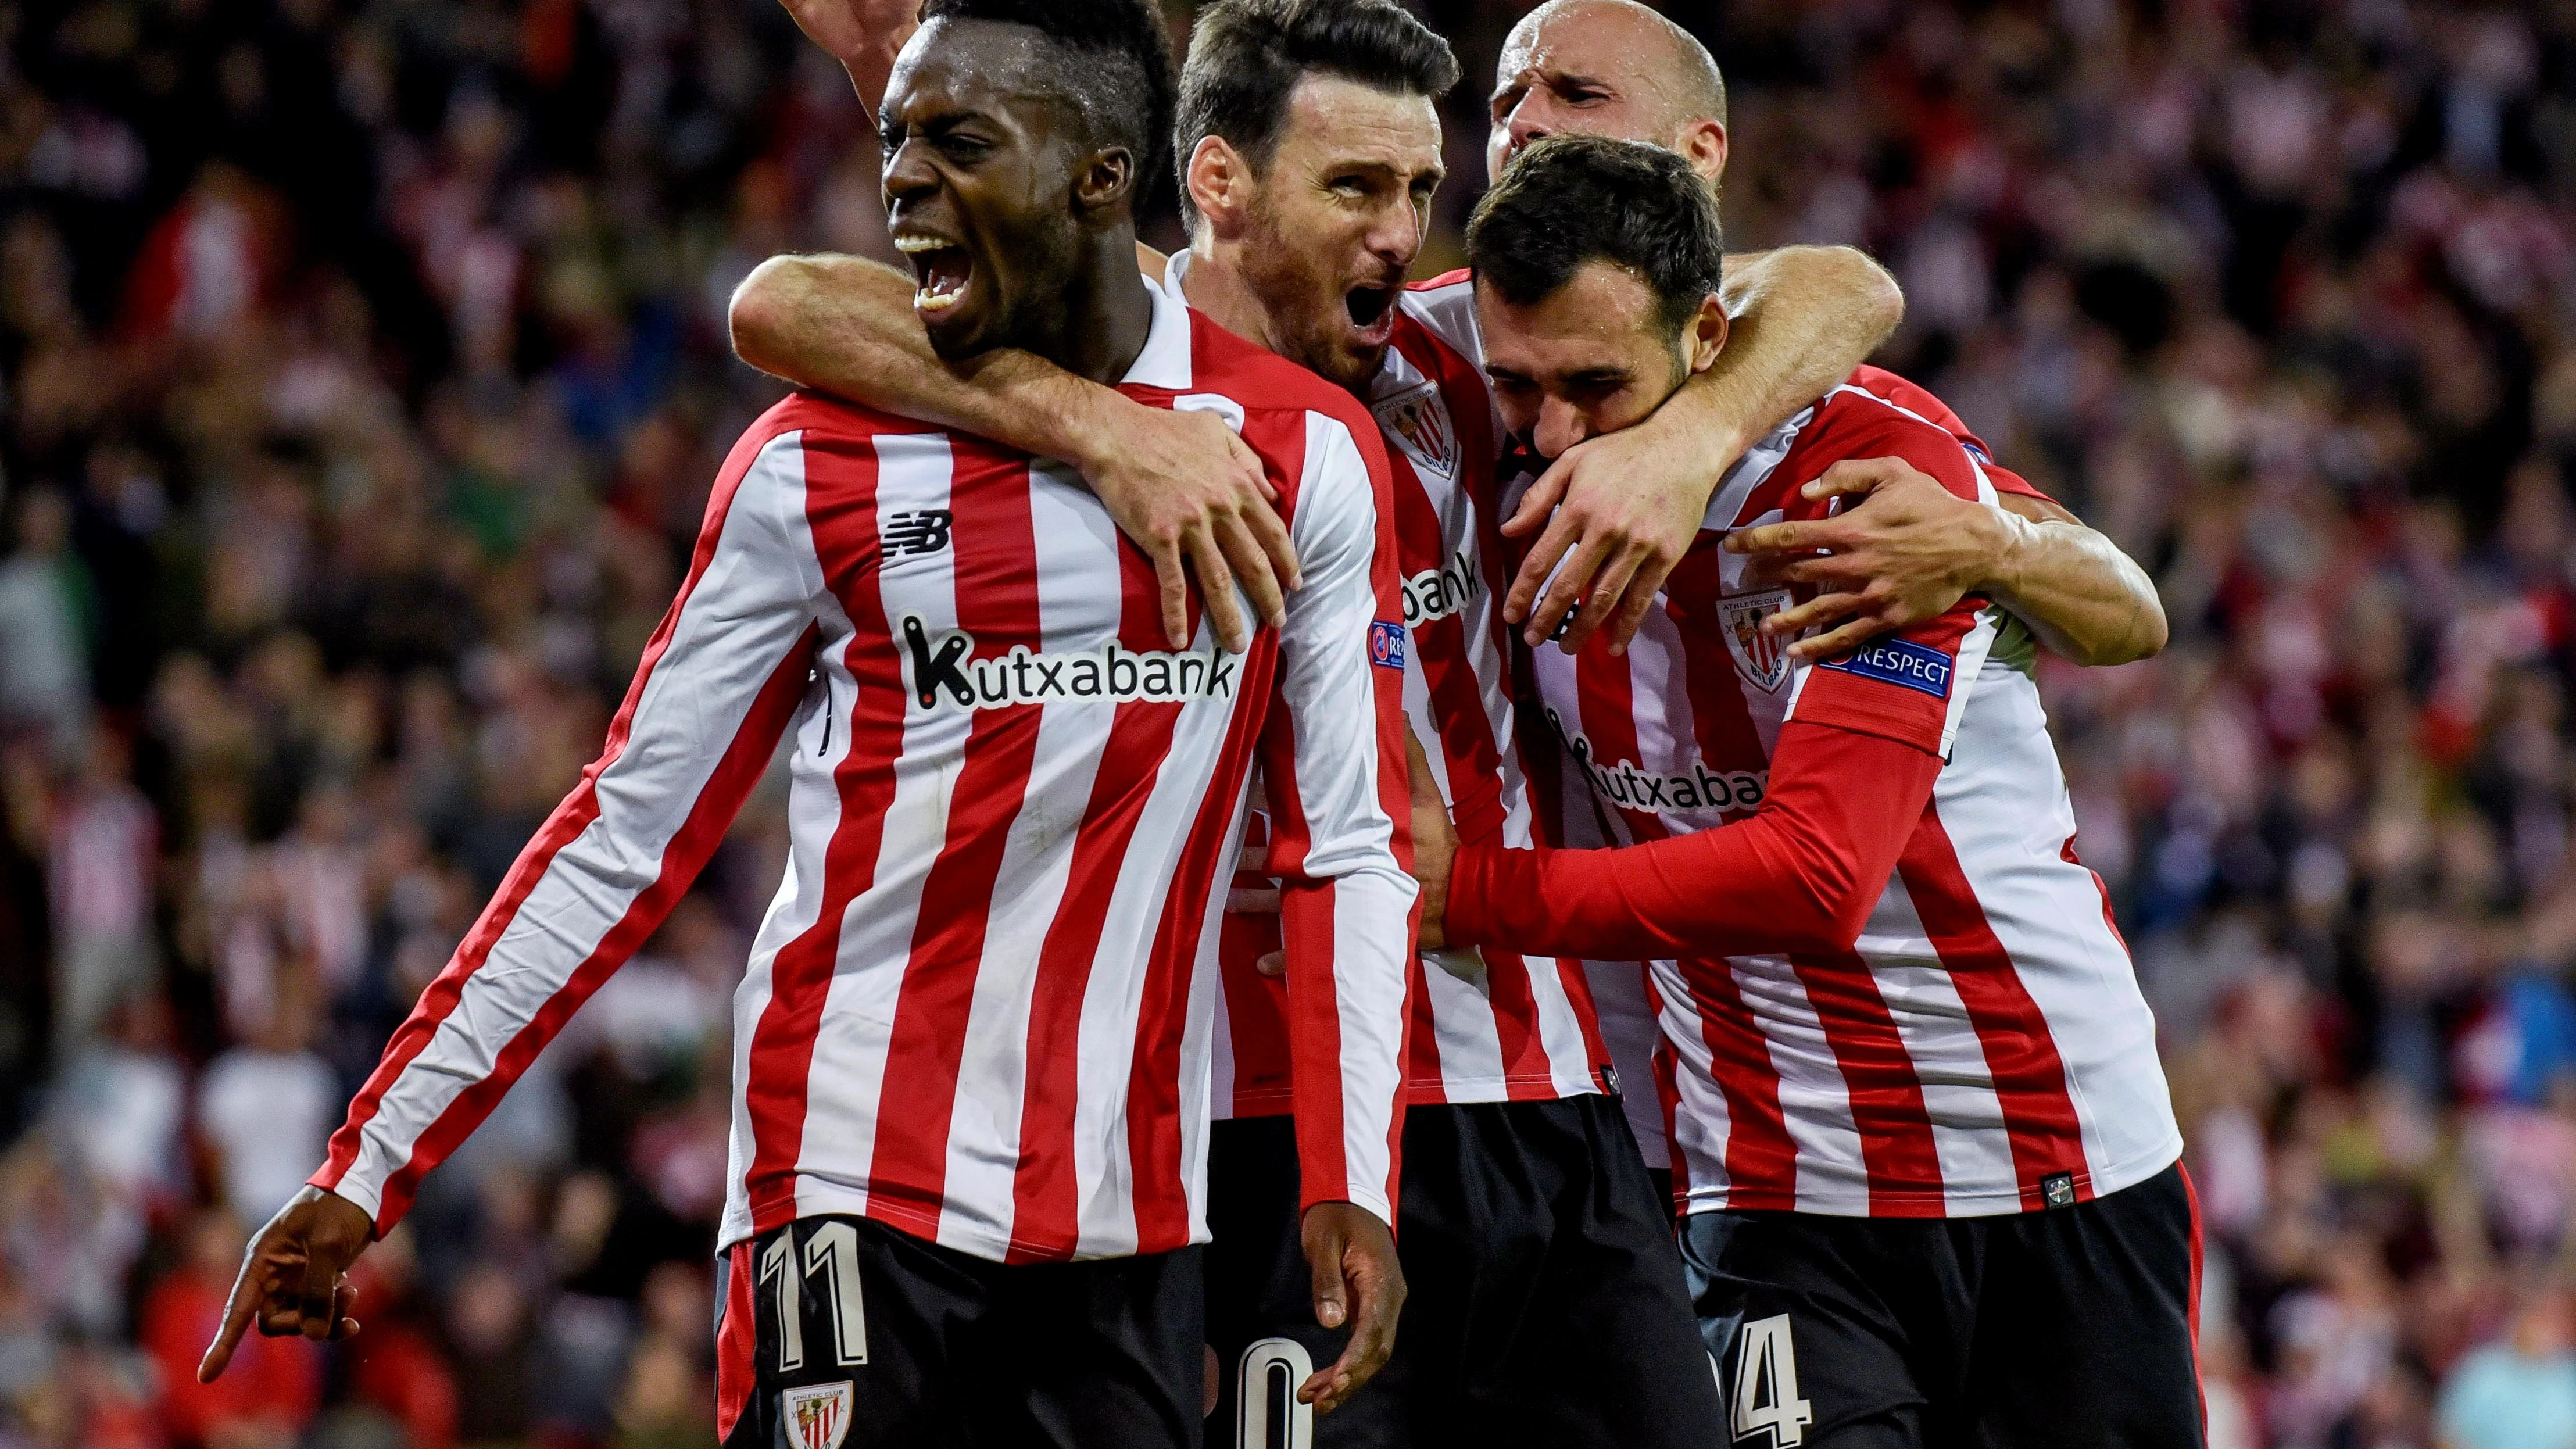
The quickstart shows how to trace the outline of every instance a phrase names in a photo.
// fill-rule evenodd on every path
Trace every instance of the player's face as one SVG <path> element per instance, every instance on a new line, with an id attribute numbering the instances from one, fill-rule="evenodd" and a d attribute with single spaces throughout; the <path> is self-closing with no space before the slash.
<path id="1" fill-rule="evenodd" d="M 1286 126 L 1245 212 L 1244 275 L 1271 320 L 1272 340 L 1282 354 L 1346 388 L 1362 389 L 1377 373 L 1395 323 L 1397 296 L 1422 242 L 1430 200 L 1444 174 L 1439 118 L 1430 97 L 1392 95 L 1342 79 L 1309 76 L 1292 93 Z"/>
<path id="2" fill-rule="evenodd" d="M 1716 183 L 1725 159 L 1724 130 L 1713 125 L 1690 127 L 1677 78 L 1669 74 L 1677 61 L 1669 34 L 1652 18 L 1628 6 L 1574 1 L 1531 14 L 1511 34 L 1497 63 L 1497 84 L 1489 102 L 1488 175 L 1497 181 L 1508 163 L 1530 144 L 1553 133 L 1591 135 L 1682 149 L 1706 180 Z M 1701 133 L 1684 145 L 1686 130 Z"/>
<path id="3" fill-rule="evenodd" d="M 1006 345 L 1026 345 L 1043 334 L 1050 318 L 1049 300 L 1061 295 L 1073 277 L 1080 241 L 1071 199 L 1080 149 L 1063 134 L 1071 119 L 1061 102 L 1025 83 L 1033 47 L 1017 26 L 937 20 L 916 33 L 897 61 L 883 106 L 884 192 L 892 235 L 917 274 L 915 306 L 935 350 L 945 358 L 963 357 Z"/>
<path id="4" fill-rule="evenodd" d="M 1483 284 L 1475 292 L 1488 370 L 1505 427 L 1549 459 L 1588 438 L 1625 428 L 1647 417 L 1692 373 L 1712 363 L 1725 342 L 1725 314 L 1713 295 L 1679 333 L 1666 326 L 1654 292 L 1644 282 L 1605 260 L 1586 261 L 1556 293 L 1530 306 L 1515 306 Z"/>

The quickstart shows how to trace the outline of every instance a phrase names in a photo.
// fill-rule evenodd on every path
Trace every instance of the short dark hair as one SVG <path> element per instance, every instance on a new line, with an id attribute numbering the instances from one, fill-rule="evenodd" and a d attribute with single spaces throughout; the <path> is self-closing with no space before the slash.
<path id="1" fill-rule="evenodd" d="M 1266 168 L 1275 153 L 1295 85 L 1309 74 L 1337 77 L 1392 94 L 1419 94 L 1436 100 L 1457 84 L 1462 71 L 1447 42 L 1391 0 L 1217 0 L 1198 12 L 1181 78 L 1175 146 L 1176 162 L 1183 172 L 1199 140 L 1212 134 L 1226 141 L 1258 170 Z M 1186 174 L 1179 184 L 1185 213 L 1189 210 Z"/>
<path id="2" fill-rule="evenodd" d="M 1664 325 L 1678 330 L 1722 284 L 1723 241 L 1718 206 L 1710 189 L 1679 154 L 1662 147 L 1592 136 L 1560 135 L 1543 139 L 1523 151 L 1475 209 L 1467 234 L 1468 258 L 1478 280 L 1517 307 L 1536 304 L 1560 290 L 1582 264 L 1598 258 L 1638 275 L 1655 293 Z"/>
<path id="3" fill-rule="evenodd" d="M 1067 62 L 1051 74 L 1081 117 L 1095 144 L 1127 147 L 1137 162 L 1136 193 L 1140 204 L 1166 172 L 1166 154 L 1177 94 L 1169 33 L 1153 0 L 925 0 L 920 15 L 924 24 L 937 19 L 972 20 L 1024 26 L 1038 32 L 1046 44 L 1062 52 Z"/>

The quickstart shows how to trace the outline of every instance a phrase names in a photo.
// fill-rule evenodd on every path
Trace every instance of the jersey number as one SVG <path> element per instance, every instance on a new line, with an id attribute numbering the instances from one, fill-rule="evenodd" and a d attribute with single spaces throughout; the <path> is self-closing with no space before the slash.
<path id="1" fill-rule="evenodd" d="M 805 1363 L 800 1287 L 805 1279 L 821 1271 L 830 1308 L 834 1359 L 837 1366 L 864 1365 L 868 1360 L 858 1261 L 858 1243 L 854 1228 L 848 1222 L 827 1220 L 817 1224 L 805 1238 L 800 1266 L 793 1225 L 779 1233 L 760 1257 L 757 1281 L 775 1288 L 780 1336 L 779 1368 L 782 1373 L 798 1371 Z"/>
<path id="2" fill-rule="evenodd" d="M 1804 1427 L 1815 1419 L 1808 1399 L 1800 1397 L 1790 1319 L 1785 1313 L 1747 1324 L 1742 1332 L 1732 1409 L 1732 1436 L 1737 1440 L 1767 1432 L 1772 1449 L 1789 1449 L 1802 1443 Z"/>
<path id="3" fill-rule="evenodd" d="M 1238 1431 L 1235 1449 L 1312 1449 L 1314 1409 L 1296 1399 L 1296 1388 L 1314 1372 L 1311 1357 L 1304 1345 L 1287 1338 L 1266 1338 L 1249 1345 L 1240 1360 L 1238 1384 Z"/>

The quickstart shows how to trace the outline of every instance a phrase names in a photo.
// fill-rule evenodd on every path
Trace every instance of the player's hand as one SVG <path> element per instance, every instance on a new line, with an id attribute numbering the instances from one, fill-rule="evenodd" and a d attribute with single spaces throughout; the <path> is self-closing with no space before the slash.
<path id="1" fill-rule="evenodd" d="M 1412 873 L 1419 887 L 1418 951 L 1434 951 L 1445 947 L 1445 903 L 1459 839 L 1421 743 L 1408 732 L 1407 739 L 1411 795 Z"/>
<path id="2" fill-rule="evenodd" d="M 372 1239 L 373 1222 L 363 1209 L 338 1195 L 307 1186 L 259 1231 L 248 1247 L 221 1326 L 197 1370 L 200 1383 L 212 1383 L 227 1367 L 245 1330 L 254 1323 L 265 1337 L 301 1336 L 317 1341 L 346 1339 L 355 1335 L 361 1326 L 346 1314 L 356 1295 L 345 1272 Z"/>
<path id="3" fill-rule="evenodd" d="M 1757 556 L 1758 577 L 1822 587 L 1820 595 L 1764 619 L 1764 633 L 1792 639 L 1786 653 L 1799 662 L 1838 656 L 1879 635 L 1908 627 L 1945 613 L 1990 572 L 2008 542 L 1999 510 L 1962 498 L 1903 460 L 1890 457 L 1839 461 L 1801 490 L 1806 498 L 1858 497 L 1858 504 L 1828 519 L 1784 522 L 1736 530 L 1723 543 L 1729 552 Z"/>
<path id="4" fill-rule="evenodd" d="M 1104 389 L 1097 394 L 1100 413 L 1083 431 L 1098 442 L 1074 461 L 1119 528 L 1153 560 L 1160 588 L 1162 617 L 1168 642 L 1175 651 L 1191 647 L 1188 617 L 1189 570 L 1195 572 L 1210 624 L 1229 652 L 1247 649 L 1254 628 L 1244 617 L 1236 587 L 1238 581 L 1262 620 L 1276 625 L 1284 615 L 1283 590 L 1299 587 L 1299 564 L 1288 533 L 1272 505 L 1277 496 L 1259 456 L 1214 412 L 1151 408 Z"/>
<path id="5" fill-rule="evenodd" d="M 780 0 L 801 31 L 820 48 L 847 66 L 854 58 L 874 52 L 894 55 L 917 28 L 921 0 Z"/>
<path id="6" fill-rule="evenodd" d="M 1306 1210 L 1302 1225 L 1303 1248 L 1311 1270 L 1316 1321 L 1327 1329 L 1350 1325 L 1351 1336 L 1339 1360 L 1315 1372 L 1297 1391 L 1299 1401 L 1312 1404 L 1318 1414 L 1331 1412 L 1376 1374 L 1390 1354 L 1407 1288 L 1388 1224 L 1369 1211 L 1349 1202 L 1326 1202 Z"/>
<path id="7" fill-rule="evenodd" d="M 1735 454 L 1715 455 L 1704 438 L 1668 435 L 1683 430 L 1660 412 L 1627 429 L 1590 438 L 1563 452 L 1534 484 L 1501 532 L 1513 538 L 1539 533 L 1505 599 L 1505 619 L 1525 624 L 1524 637 L 1533 647 L 1549 639 L 1570 612 L 1574 619 L 1559 643 L 1570 654 L 1607 622 L 1612 654 L 1623 654 L 1670 573 L 1699 536 L 1715 488 Z"/>

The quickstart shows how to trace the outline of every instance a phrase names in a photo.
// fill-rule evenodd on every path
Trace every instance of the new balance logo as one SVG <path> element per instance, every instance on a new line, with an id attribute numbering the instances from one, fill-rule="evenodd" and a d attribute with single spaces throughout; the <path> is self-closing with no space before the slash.
<path id="1" fill-rule="evenodd" d="M 940 509 L 925 509 L 892 514 L 886 519 L 882 532 L 882 555 L 887 558 L 936 552 L 947 548 L 950 542 L 953 523 L 953 512 Z"/>
<path id="2" fill-rule="evenodd" d="M 1082 701 L 1137 702 L 1182 702 L 1195 699 L 1232 699 L 1242 656 L 1213 651 L 1209 654 L 1129 651 L 1113 640 L 1093 650 L 1039 654 L 1020 644 L 997 658 L 973 659 L 973 636 L 962 630 L 949 630 L 935 640 L 918 615 L 906 615 L 902 621 L 914 695 L 925 710 L 970 709 Z"/>

